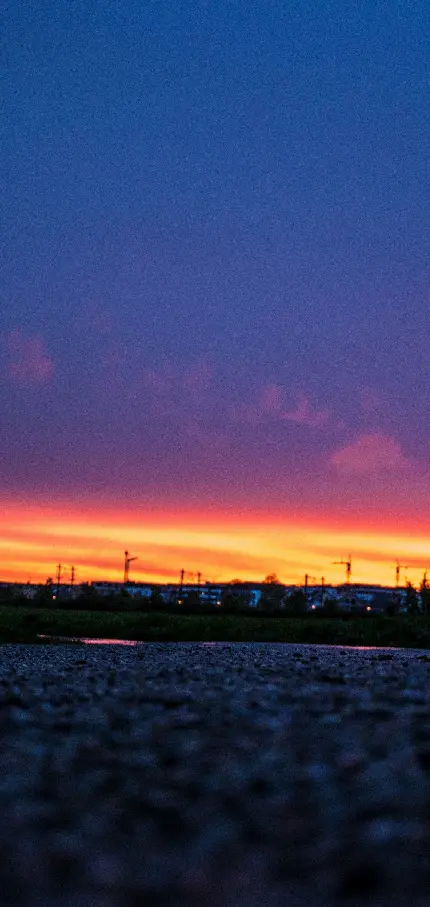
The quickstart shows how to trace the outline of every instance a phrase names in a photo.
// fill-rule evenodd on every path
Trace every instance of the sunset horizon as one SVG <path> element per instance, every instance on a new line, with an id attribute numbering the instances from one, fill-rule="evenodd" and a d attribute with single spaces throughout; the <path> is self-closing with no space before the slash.
<path id="1" fill-rule="evenodd" d="M 370 519 L 360 526 L 343 516 L 325 520 L 294 516 L 288 519 L 281 513 L 270 514 L 251 509 L 233 514 L 232 509 L 217 513 L 181 508 L 173 510 L 125 506 L 80 506 L 73 502 L 47 506 L 41 503 L 24 504 L 15 502 L 2 505 L 0 523 L 0 577 L 1 581 L 44 583 L 49 576 L 55 576 L 58 563 L 62 564 L 64 583 L 73 565 L 77 583 L 105 580 L 122 582 L 125 549 L 136 559 L 131 566 L 131 580 L 138 582 L 178 582 L 182 568 L 187 582 L 195 581 L 199 573 L 203 582 L 228 582 L 235 578 L 259 582 L 274 572 L 284 584 L 304 585 L 306 573 L 310 583 L 342 584 L 345 580 L 345 566 L 339 562 L 352 555 L 352 581 L 394 586 L 396 562 L 407 565 L 407 580 L 417 585 L 428 568 L 428 538 L 424 527 L 399 527 L 381 519 L 379 523 Z"/>

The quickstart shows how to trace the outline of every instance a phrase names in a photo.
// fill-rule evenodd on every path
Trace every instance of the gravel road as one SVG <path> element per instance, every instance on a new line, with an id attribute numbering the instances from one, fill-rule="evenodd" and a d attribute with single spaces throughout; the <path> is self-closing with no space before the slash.
<path id="1" fill-rule="evenodd" d="M 430 893 L 430 655 L 416 650 L 368 650 L 274 644 L 166 644 L 126 646 L 0 646 L 0 904 L 21 907 L 196 907 L 333 907 L 339 905 L 429 905 Z"/>

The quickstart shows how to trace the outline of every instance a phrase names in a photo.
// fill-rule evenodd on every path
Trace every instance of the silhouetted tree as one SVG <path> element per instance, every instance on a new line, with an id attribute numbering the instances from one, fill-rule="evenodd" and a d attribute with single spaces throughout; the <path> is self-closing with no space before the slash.
<path id="1" fill-rule="evenodd" d="M 395 616 L 399 615 L 401 606 L 400 592 L 396 589 L 390 596 L 387 603 L 386 610 L 386 614 L 389 616 Z"/>
<path id="2" fill-rule="evenodd" d="M 41 607 L 47 607 L 52 605 L 53 601 L 53 582 L 51 577 L 48 577 L 44 586 L 39 586 L 33 600 L 34 604 Z"/>
<path id="3" fill-rule="evenodd" d="M 102 608 L 103 598 L 91 584 L 87 583 L 83 583 L 81 586 L 81 590 L 79 595 L 75 600 L 73 606 L 79 608 L 85 609 Z"/>
<path id="4" fill-rule="evenodd" d="M 336 599 L 330 598 L 326 598 L 323 607 L 320 611 L 327 617 L 334 617 L 339 615 L 340 611 L 339 606 Z"/>
<path id="5" fill-rule="evenodd" d="M 298 616 L 307 613 L 308 608 L 308 604 L 306 596 L 302 589 L 293 590 L 289 595 L 284 597 L 284 612 L 286 616 Z"/>
<path id="6" fill-rule="evenodd" d="M 160 610 L 165 606 L 165 602 L 163 598 L 159 589 L 153 586 L 150 597 L 142 599 L 142 607 L 149 610 Z"/>
<path id="7" fill-rule="evenodd" d="M 15 598 L 19 597 L 14 593 L 14 591 L 10 585 L 8 585 L 1 588 L 0 593 L 0 602 L 6 604 L 12 602 Z"/>
<path id="8" fill-rule="evenodd" d="M 246 590 L 234 588 L 239 584 L 233 582 L 223 590 L 221 597 L 221 611 L 232 613 L 239 613 L 244 611 L 248 608 L 250 599 L 250 593 Z"/>
<path id="9" fill-rule="evenodd" d="M 408 614 L 416 614 L 420 612 L 419 603 L 417 591 L 414 587 L 411 582 L 406 582 L 406 590 L 405 603 Z"/>
<path id="10" fill-rule="evenodd" d="M 269 612 L 277 612 L 281 610 L 283 603 L 285 592 L 284 586 L 281 585 L 275 574 L 271 574 L 264 582 L 264 586 L 258 605 L 259 610 Z"/>
<path id="11" fill-rule="evenodd" d="M 190 611 L 194 612 L 200 609 L 200 593 L 196 590 L 190 590 L 183 596 L 183 600 L 182 611 Z"/>
<path id="12" fill-rule="evenodd" d="M 422 612 L 427 615 L 430 611 L 430 587 L 427 580 L 427 570 L 423 576 L 420 586 L 419 590 Z"/>

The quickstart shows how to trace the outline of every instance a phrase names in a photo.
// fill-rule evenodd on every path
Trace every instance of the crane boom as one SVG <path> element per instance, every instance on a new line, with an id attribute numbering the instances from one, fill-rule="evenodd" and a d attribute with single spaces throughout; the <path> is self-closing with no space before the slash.
<path id="1" fill-rule="evenodd" d="M 348 584 L 350 583 L 352 563 L 351 555 L 349 555 L 347 560 L 343 559 L 337 562 L 331 562 L 335 565 L 344 565 L 346 569 L 346 583 Z"/>
<path id="2" fill-rule="evenodd" d="M 124 564 L 124 586 L 129 582 L 129 571 L 130 563 L 138 559 L 137 555 L 133 557 L 129 556 L 129 552 L 126 550 L 124 553 L 125 557 Z"/>

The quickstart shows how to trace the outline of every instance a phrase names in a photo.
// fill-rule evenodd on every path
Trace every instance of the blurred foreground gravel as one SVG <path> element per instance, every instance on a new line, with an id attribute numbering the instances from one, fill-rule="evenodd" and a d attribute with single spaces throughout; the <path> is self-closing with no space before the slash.
<path id="1" fill-rule="evenodd" d="M 24 907 L 118 907 L 188 905 L 326 907 L 339 904 L 429 905 L 430 894 L 430 655 L 414 650 L 372 650 L 267 644 L 167 644 L 128 646 L 0 646 L 0 904 Z"/>

